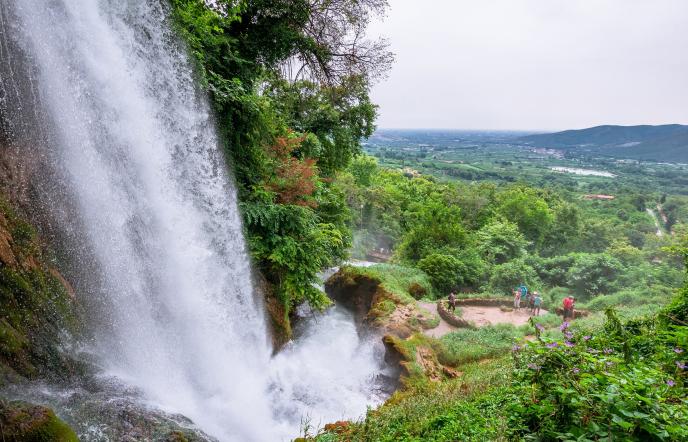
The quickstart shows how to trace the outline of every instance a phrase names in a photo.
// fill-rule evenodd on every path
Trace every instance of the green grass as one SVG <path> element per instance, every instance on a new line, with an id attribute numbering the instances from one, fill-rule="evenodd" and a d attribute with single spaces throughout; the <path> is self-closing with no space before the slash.
<path id="1" fill-rule="evenodd" d="M 674 291 L 672 288 L 660 286 L 654 286 L 650 288 L 640 289 L 635 288 L 622 290 L 614 294 L 598 296 L 578 306 L 581 308 L 593 311 L 602 311 L 608 307 L 622 308 L 625 307 L 635 307 L 647 305 L 663 306 L 669 302 Z"/>
<path id="2" fill-rule="evenodd" d="M 437 350 L 438 359 L 442 364 L 453 366 L 495 357 L 507 353 L 517 340 L 521 340 L 527 333 L 523 329 L 515 327 L 509 324 L 500 324 L 476 329 L 459 329 L 440 338 Z"/>
<path id="3" fill-rule="evenodd" d="M 405 391 L 396 393 L 379 409 L 369 411 L 365 419 L 352 424 L 345 433 L 338 435 L 321 435 L 316 439 L 321 442 L 338 440 L 357 441 L 402 442 L 476 440 L 491 441 L 502 440 L 507 419 L 503 412 L 509 398 L 504 387 L 509 381 L 510 364 L 507 357 L 487 363 L 473 363 L 462 367 L 463 374 L 461 378 L 440 383 L 428 383 L 414 386 Z"/>
<path id="4" fill-rule="evenodd" d="M 415 283 L 426 289 L 427 294 L 432 294 L 431 284 L 426 274 L 419 269 L 389 264 L 378 264 L 370 267 L 350 267 L 349 270 L 358 274 L 367 276 L 378 280 L 383 288 L 397 297 L 404 303 L 411 303 L 415 301 L 409 292 L 409 287 Z"/>

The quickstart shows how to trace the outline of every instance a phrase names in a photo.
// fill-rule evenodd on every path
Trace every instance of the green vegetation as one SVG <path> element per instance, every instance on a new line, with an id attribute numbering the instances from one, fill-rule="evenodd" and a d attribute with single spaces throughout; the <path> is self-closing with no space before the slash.
<path id="1" fill-rule="evenodd" d="M 441 344 L 438 350 L 439 361 L 445 365 L 456 366 L 495 357 L 502 355 L 512 348 L 516 339 L 524 337 L 525 333 L 509 324 L 501 324 L 493 326 L 475 329 L 461 329 L 448 334 L 439 339 Z"/>
<path id="2" fill-rule="evenodd" d="M 0 306 L 0 386 L 18 375 L 31 378 L 41 375 L 51 377 L 65 377 L 79 370 L 79 365 L 61 350 L 57 337 L 78 332 L 78 313 L 68 284 L 56 270 L 48 264 L 49 260 L 39 242 L 34 228 L 18 215 L 4 199 L 0 196 Z"/>
<path id="3" fill-rule="evenodd" d="M 433 382 L 416 375 L 404 391 L 397 393 L 379 409 L 369 411 L 364 420 L 324 430 L 313 438 L 319 441 L 345 440 L 350 441 L 561 440 L 656 440 L 679 441 L 688 438 L 688 371 L 686 367 L 686 353 L 688 345 L 688 285 L 674 299 L 671 305 L 657 314 L 631 320 L 620 320 L 613 310 L 608 310 L 603 324 L 591 328 L 582 321 L 574 325 L 562 324 L 556 337 L 543 334 L 541 323 L 534 329 L 537 338 L 522 345 L 513 345 L 511 358 L 502 356 L 513 333 L 505 326 L 453 333 L 441 340 L 440 360 L 452 355 L 462 371 L 457 379 Z M 497 358 L 487 362 L 469 362 L 491 356 Z M 404 341 L 402 345 L 411 346 L 415 338 Z M 420 348 L 419 342 L 405 352 Z"/>
<path id="4" fill-rule="evenodd" d="M 2 441 L 15 442 L 25 441 L 30 442 L 79 442 L 77 436 L 71 428 L 57 417 L 51 409 L 20 402 L 8 402 L 0 401 L 0 428 L 2 432 Z"/>
<path id="5" fill-rule="evenodd" d="M 376 108 L 368 99 L 369 84 L 387 69 L 392 59 L 383 42 L 366 40 L 363 35 L 372 15 L 382 13 L 387 5 L 379 0 L 332 2 L 265 0 L 230 1 L 172 0 L 176 26 L 194 54 L 201 83 L 210 94 L 227 155 L 235 172 L 250 250 L 257 266 L 274 289 L 267 292 L 276 299 L 267 301 L 274 319 L 289 336 L 288 314 L 296 304 L 306 301 L 320 309 L 329 303 L 327 297 L 314 287 L 318 271 L 343 259 L 350 245 L 349 212 L 342 193 L 332 179 L 360 150 L 360 141 L 373 133 Z"/>
<path id="6" fill-rule="evenodd" d="M 657 236 L 655 229 L 646 227 L 651 220 L 646 211 L 652 197 L 631 193 L 609 201 L 593 201 L 582 199 L 582 195 L 559 189 L 537 188 L 525 183 L 471 183 L 441 180 L 433 176 L 416 175 L 376 166 L 373 158 L 362 156 L 355 159 L 348 171 L 338 174 L 337 181 L 352 208 L 355 243 L 354 255 L 363 258 L 369 250 L 389 249 L 394 251 L 394 260 L 408 267 L 415 267 L 427 273 L 437 296 L 445 296 L 451 290 L 476 291 L 485 295 L 509 295 L 512 288 L 522 283 L 544 292 L 545 308 L 555 308 L 566 295 L 575 295 L 580 303 L 593 302 L 590 306 L 611 304 L 597 299 L 623 292 L 615 298 L 636 306 L 650 302 L 656 306 L 668 302 L 671 288 L 681 285 L 684 277 L 678 259 L 670 251 L 681 237 L 682 222 L 675 225 L 676 235 Z"/>
<path id="7" fill-rule="evenodd" d="M 421 293 L 424 295 L 428 295 L 432 294 L 431 285 L 426 274 L 416 269 L 396 265 L 386 264 L 381 264 L 369 267 L 346 267 L 349 271 L 360 275 L 364 275 L 379 281 L 381 286 L 387 291 L 393 294 L 405 303 L 409 303 L 413 301 L 413 293 Z"/>
<path id="8" fill-rule="evenodd" d="M 319 436 L 320 440 L 489 440 L 529 438 L 539 440 L 681 439 L 685 421 L 684 372 L 674 370 L 684 359 L 671 359 L 673 349 L 686 349 L 684 326 L 670 318 L 685 320 L 686 302 L 680 298 L 668 307 L 674 289 L 684 283 L 681 258 L 688 219 L 686 166 L 599 158 L 587 150 L 538 150 L 511 143 L 519 135 L 497 134 L 492 139 L 437 132 L 374 134 L 375 106 L 368 97 L 369 86 L 389 65 L 391 57 L 382 42 L 370 42 L 363 37 L 372 15 L 385 11 L 385 0 L 319 2 L 272 0 L 228 1 L 172 0 L 175 22 L 194 55 L 201 84 L 210 94 L 228 159 L 234 168 L 250 251 L 268 286 L 266 301 L 276 329 L 288 340 L 290 311 L 302 301 L 323 309 L 330 300 L 313 286 L 319 271 L 346 258 L 350 250 L 356 258 L 390 253 L 393 264 L 363 268 L 343 267 L 330 283 L 335 290 L 360 290 L 351 301 L 357 313 L 390 332 L 385 342 L 401 356 L 405 388 L 378 410 L 370 411 L 363 422 L 332 428 Z M 438 321 L 418 311 L 414 300 L 444 298 L 451 289 L 468 296 L 504 297 L 521 282 L 542 292 L 546 310 L 558 307 L 565 296 L 572 295 L 593 314 L 576 320 L 575 330 L 557 329 L 561 321 L 554 313 L 539 317 L 538 328 L 502 326 L 456 331 L 436 340 L 419 332 Z M 595 175 L 573 175 L 553 171 L 552 167 L 602 169 Z M 533 334 L 535 338 L 509 360 L 503 356 L 509 348 Z"/>
<path id="9" fill-rule="evenodd" d="M 653 160 L 657 161 L 688 162 L 688 126 L 673 124 L 656 126 L 643 125 L 639 126 L 612 126 L 608 125 L 578 130 L 571 130 L 548 134 L 539 134 L 522 137 L 521 140 L 535 146 L 554 147 L 569 149 L 579 149 L 584 148 L 589 151 L 593 151 L 606 156 L 619 156 L 623 158 L 636 158 Z"/>

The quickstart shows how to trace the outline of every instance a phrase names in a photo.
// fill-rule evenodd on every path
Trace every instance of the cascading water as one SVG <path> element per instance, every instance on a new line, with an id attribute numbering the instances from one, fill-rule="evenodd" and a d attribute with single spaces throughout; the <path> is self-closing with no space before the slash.
<path id="1" fill-rule="evenodd" d="M 155 1 L 88 0 L 9 0 L 16 39 L 35 66 L 40 99 L 55 126 L 53 157 L 78 208 L 83 237 L 97 262 L 103 315 L 92 348 L 105 372 L 139 388 L 150 402 L 163 409 L 190 417 L 202 430 L 222 440 L 269 441 L 296 435 L 304 414 L 323 421 L 360 415 L 375 399 L 371 377 L 382 370 L 380 349 L 370 341 L 360 342 L 351 318 L 339 309 L 329 313 L 303 332 L 303 339 L 271 360 L 263 312 L 254 296 L 234 188 L 226 172 L 206 99 L 195 87 L 192 69 L 168 22 L 165 4 Z"/>

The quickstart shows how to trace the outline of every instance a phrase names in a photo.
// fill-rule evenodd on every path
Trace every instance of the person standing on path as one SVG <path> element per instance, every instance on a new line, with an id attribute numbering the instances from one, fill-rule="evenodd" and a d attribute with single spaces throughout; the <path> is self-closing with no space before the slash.
<path id="1" fill-rule="evenodd" d="M 542 303 L 542 298 L 538 292 L 537 291 L 533 293 L 534 297 L 533 298 L 533 307 L 532 311 L 534 316 L 539 316 Z"/>
<path id="2" fill-rule="evenodd" d="M 573 319 L 574 315 L 574 312 L 575 298 L 571 296 L 567 296 L 563 301 L 563 319 L 565 322 L 568 318 Z"/>
<path id="3" fill-rule="evenodd" d="M 519 290 L 514 289 L 512 292 L 514 299 L 514 309 L 519 310 L 520 308 L 521 294 Z"/>
<path id="4" fill-rule="evenodd" d="M 451 311 L 455 311 L 456 305 L 456 297 L 453 291 L 449 294 L 448 299 L 449 308 Z"/>

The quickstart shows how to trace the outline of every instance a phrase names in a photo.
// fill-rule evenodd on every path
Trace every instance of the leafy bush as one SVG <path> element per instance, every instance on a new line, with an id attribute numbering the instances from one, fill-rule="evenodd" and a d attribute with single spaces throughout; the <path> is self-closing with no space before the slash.
<path id="1" fill-rule="evenodd" d="M 591 297 L 603 293 L 608 293 L 614 290 L 616 277 L 623 271 L 623 266 L 619 260 L 605 253 L 595 254 L 587 254 L 581 253 L 575 255 L 575 262 L 569 269 L 567 273 L 567 286 L 571 287 L 580 297 Z"/>
<path id="2" fill-rule="evenodd" d="M 541 283 L 535 270 L 521 259 L 511 261 L 494 267 L 489 283 L 489 288 L 494 291 L 501 293 L 511 293 L 512 289 L 524 283 L 530 288 L 539 287 Z"/>
<path id="3" fill-rule="evenodd" d="M 454 289 L 463 282 L 462 273 L 465 270 L 463 264 L 453 256 L 435 253 L 428 256 L 422 259 L 418 262 L 417 267 L 426 273 L 429 277 L 433 287 L 439 295 L 447 293 Z"/>
<path id="4" fill-rule="evenodd" d="M 422 286 L 416 282 L 414 282 L 409 285 L 408 291 L 415 299 L 419 300 L 423 298 L 427 295 L 427 291 L 425 287 Z"/>
<path id="5" fill-rule="evenodd" d="M 490 223 L 482 227 L 476 234 L 478 249 L 486 260 L 494 263 L 501 264 L 513 259 L 520 258 L 525 254 L 525 250 L 528 243 L 519 230 L 517 225 L 511 222 L 494 220 Z"/>
<path id="6" fill-rule="evenodd" d="M 688 436 L 688 406 L 686 385 L 685 348 L 688 343 L 688 327 L 658 328 L 654 320 L 632 321 L 622 324 L 611 310 L 607 312 L 608 317 L 603 330 L 593 333 L 567 329 L 565 324 L 561 325 L 565 339 L 561 341 L 539 340 L 514 353 L 516 367 L 513 386 L 518 399 L 509 406 L 509 431 L 514 438 L 535 437 L 541 440 L 686 440 Z"/>
<path id="7" fill-rule="evenodd" d="M 580 304 L 580 307 L 595 311 L 603 311 L 607 308 L 612 307 L 618 308 L 636 306 L 649 304 L 660 305 L 664 305 L 670 301 L 673 293 L 671 288 L 663 286 L 654 286 L 650 287 L 626 289 L 610 295 L 598 296 L 583 304 Z"/>

